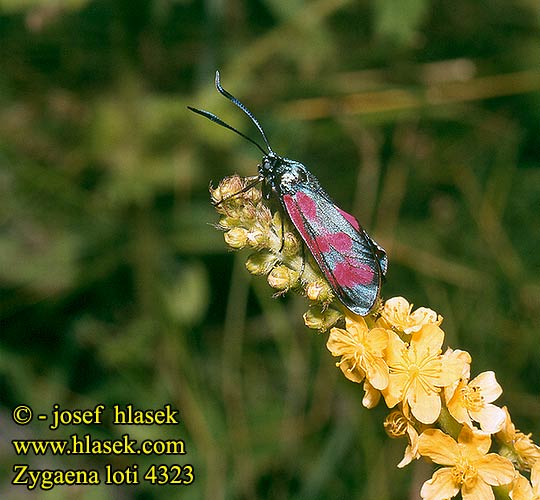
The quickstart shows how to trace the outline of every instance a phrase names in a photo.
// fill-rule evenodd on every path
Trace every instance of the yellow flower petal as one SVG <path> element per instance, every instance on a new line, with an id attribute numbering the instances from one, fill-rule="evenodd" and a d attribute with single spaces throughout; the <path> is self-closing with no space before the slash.
<path id="1" fill-rule="evenodd" d="M 515 438 L 512 444 L 515 450 L 519 457 L 519 461 L 526 467 L 531 467 L 535 464 L 540 461 L 540 447 L 534 443 L 531 439 L 530 435 L 526 435 L 519 431 L 515 433 Z"/>
<path id="2" fill-rule="evenodd" d="M 460 423 L 466 423 L 470 428 L 472 425 L 471 419 L 479 423 L 482 430 L 491 434 L 498 432 L 504 427 L 507 416 L 507 412 L 491 404 L 492 400 L 497 398 L 502 390 L 496 381 L 493 372 L 485 372 L 467 383 L 463 378 L 455 387 L 452 398 L 447 402 L 447 406 L 452 416 Z M 447 373 L 449 370 L 442 370 Z"/>
<path id="3" fill-rule="evenodd" d="M 365 373 L 361 367 L 352 358 L 344 357 L 337 365 L 341 370 L 345 376 L 345 377 L 354 382 L 359 383 L 363 381 L 365 377 Z"/>
<path id="4" fill-rule="evenodd" d="M 463 484 L 461 491 L 463 500 L 495 500 L 495 496 L 491 487 L 483 481 L 477 477 L 477 480 L 472 482 L 472 484 Z"/>
<path id="5" fill-rule="evenodd" d="M 491 445 L 491 439 L 490 435 L 467 426 L 463 426 L 458 437 L 458 442 L 461 448 L 463 448 L 464 453 L 472 457 L 477 456 L 484 455 L 488 452 Z"/>
<path id="6" fill-rule="evenodd" d="M 382 328 L 375 328 L 370 330 L 366 338 L 366 343 L 370 351 L 376 355 L 382 356 L 383 352 L 388 346 L 388 331 Z"/>
<path id="7" fill-rule="evenodd" d="M 421 456 L 418 451 L 418 439 L 419 435 L 413 426 L 409 424 L 407 427 L 407 432 L 409 440 L 409 443 L 405 450 L 403 458 L 397 466 L 398 468 L 402 468 L 409 464 L 413 460 L 417 459 Z"/>
<path id="8" fill-rule="evenodd" d="M 391 373 L 389 376 L 389 381 L 388 385 L 382 392 L 384 398 L 386 403 L 389 408 L 393 408 L 396 404 L 402 401 L 403 397 L 403 389 L 409 378 L 407 372 L 403 372 L 399 373 Z"/>
<path id="9" fill-rule="evenodd" d="M 464 370 L 466 370 L 463 359 L 459 357 L 442 356 L 442 365 L 441 372 L 439 380 L 439 386 L 443 387 L 451 385 L 460 380 L 463 375 Z"/>
<path id="10" fill-rule="evenodd" d="M 366 380 L 364 383 L 364 388 L 365 394 L 362 400 L 363 406 L 369 409 L 374 408 L 378 403 L 380 399 L 381 393 L 377 390 Z"/>
<path id="11" fill-rule="evenodd" d="M 425 324 L 434 324 L 438 326 L 442 323 L 443 318 L 430 308 L 420 307 L 412 313 L 409 317 L 409 322 L 410 326 L 404 329 L 404 333 L 411 334 L 418 330 Z"/>
<path id="12" fill-rule="evenodd" d="M 404 297 L 394 297 L 387 300 L 384 305 L 382 313 L 383 318 L 390 323 L 391 326 L 402 329 L 408 326 L 408 318 L 412 307 Z"/>
<path id="13" fill-rule="evenodd" d="M 537 497 L 540 497 L 540 460 L 539 460 L 534 463 L 534 464 L 531 471 L 531 483 L 534 491 Z"/>
<path id="14" fill-rule="evenodd" d="M 454 480 L 453 469 L 451 468 L 441 468 L 434 473 L 432 478 L 424 483 L 420 493 L 423 500 L 440 500 L 453 498 L 459 491 L 459 487 Z"/>
<path id="15" fill-rule="evenodd" d="M 396 333 L 388 331 L 388 343 L 387 348 L 386 359 L 388 366 L 400 363 L 405 353 L 407 348 L 406 344 L 402 341 Z"/>
<path id="16" fill-rule="evenodd" d="M 444 384 L 444 394 L 446 401 L 450 401 L 454 395 L 458 385 L 460 383 L 460 379 L 466 380 L 470 380 L 470 366 L 472 359 L 468 352 L 459 350 L 452 350 L 451 348 L 447 348 L 446 352 L 444 353 L 443 358 L 450 359 L 452 363 L 457 362 L 462 364 L 462 370 L 459 379 L 449 384 Z"/>
<path id="17" fill-rule="evenodd" d="M 406 448 L 402 459 L 397 465 L 398 468 L 403 468 L 409 464 L 415 459 L 417 458 L 411 445 L 409 443 Z"/>
<path id="18" fill-rule="evenodd" d="M 368 364 L 366 364 L 367 377 L 371 385 L 376 389 L 381 390 L 385 389 L 388 385 L 389 381 L 389 371 L 387 366 L 383 359 L 379 358 L 372 358 Z"/>
<path id="19" fill-rule="evenodd" d="M 361 332 L 367 332 L 368 328 L 367 324 L 365 320 L 362 316 L 354 316 L 346 315 L 345 319 L 346 323 L 346 329 L 352 333 L 357 334 Z"/>
<path id="20" fill-rule="evenodd" d="M 442 371 L 442 359 L 440 347 L 444 338 L 444 332 L 435 325 L 424 325 L 422 329 L 412 335 L 409 347 L 393 332 L 389 332 L 386 360 L 390 370 L 390 377 L 387 390 L 383 391 L 386 402 L 390 407 L 401 400 L 405 401 L 416 418 L 426 424 L 433 423 L 438 417 L 441 409 L 440 390 Z"/>
<path id="21" fill-rule="evenodd" d="M 330 352 L 335 356 L 341 356 L 347 354 L 353 350 L 355 345 L 355 339 L 352 334 L 345 330 L 338 328 L 332 328 L 329 337 L 327 341 L 327 347 Z"/>
<path id="22" fill-rule="evenodd" d="M 407 334 L 411 334 L 421 329 L 424 324 L 434 324 L 439 325 L 442 321 L 442 317 L 429 308 L 421 307 L 411 313 L 412 306 L 407 300 L 402 297 L 394 297 L 385 302 L 382 313 L 382 318 L 391 328 L 399 330 Z"/>
<path id="23" fill-rule="evenodd" d="M 443 465 L 454 465 L 456 462 L 460 454 L 459 446 L 453 438 L 438 429 L 427 429 L 418 437 L 418 450 L 421 455 L 429 457 L 436 463 Z"/>
<path id="24" fill-rule="evenodd" d="M 388 332 L 381 328 L 369 329 L 363 317 L 353 317 L 346 316 L 346 329 L 332 328 L 327 343 L 327 347 L 334 356 L 342 356 L 338 365 L 347 378 L 357 383 L 362 381 L 367 376 L 371 385 L 379 390 L 387 388 L 389 377 L 389 369 L 385 362 L 382 358 L 388 343 Z"/>
<path id="25" fill-rule="evenodd" d="M 431 324 L 424 325 L 418 332 L 413 333 L 411 340 L 411 344 L 414 344 L 416 350 L 421 356 L 434 355 L 440 352 L 444 337 L 444 333 L 438 326 Z"/>
<path id="26" fill-rule="evenodd" d="M 494 453 L 490 453 L 475 461 L 475 465 L 477 469 L 479 476 L 487 483 L 494 486 L 498 486 L 511 483 L 515 476 L 516 472 L 511 462 L 507 459 Z"/>
<path id="27" fill-rule="evenodd" d="M 506 418 L 503 426 L 501 430 L 497 433 L 497 437 L 502 441 L 507 444 L 511 444 L 515 437 L 516 433 L 516 429 L 513 423 L 510 415 L 506 406 L 503 406 L 502 409 L 505 413 Z"/>
<path id="28" fill-rule="evenodd" d="M 411 408 L 412 413 L 416 419 L 425 424 L 431 424 L 435 422 L 439 416 L 441 409 L 441 401 L 439 393 L 433 392 L 425 392 L 421 387 L 417 387 L 414 393 L 410 394 L 407 400 Z"/>
<path id="29" fill-rule="evenodd" d="M 473 420 L 479 422 L 481 429 L 485 432 L 492 434 L 496 433 L 503 427 L 505 420 L 505 414 L 502 409 L 492 404 L 486 404 L 484 407 L 477 411 L 470 410 L 469 413 Z"/>
<path id="30" fill-rule="evenodd" d="M 513 487 L 509 494 L 510 498 L 513 500 L 530 500 L 534 498 L 534 492 L 532 486 L 526 478 L 519 473 L 514 482 Z"/>

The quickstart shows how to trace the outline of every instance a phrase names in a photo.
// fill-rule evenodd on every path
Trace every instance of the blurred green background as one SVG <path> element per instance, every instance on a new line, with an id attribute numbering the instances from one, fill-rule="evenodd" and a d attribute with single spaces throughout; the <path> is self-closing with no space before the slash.
<path id="1" fill-rule="evenodd" d="M 389 253 L 390 266 L 383 296 L 403 295 L 417 306 L 429 306 L 443 315 L 448 344 L 473 354 L 473 375 L 492 368 L 505 391 L 498 403 L 508 405 L 518 427 L 540 439 L 540 409 L 540 10 L 535 0 L 373 1 L 321 0 L 197 1 L 181 0 L 0 0 L 0 278 L 1 300 L 0 382 L 0 494 L 1 498 L 250 499 L 417 499 L 420 485 L 430 474 L 430 467 L 419 462 L 397 470 L 406 442 L 389 440 L 383 432 L 384 407 L 369 411 L 361 407 L 363 389 L 342 377 L 325 345 L 326 335 L 316 335 L 301 324 L 307 301 L 300 297 L 274 298 L 263 278 L 251 278 L 244 268 L 245 254 L 230 253 L 213 225 L 218 219 L 209 202 L 208 184 L 233 173 L 255 175 L 260 153 L 245 140 L 187 111 L 185 105 L 207 108 L 258 140 L 257 133 L 243 114 L 214 90 L 212 77 L 219 67 L 225 87 L 250 107 L 262 123 L 276 152 L 305 163 L 343 208 L 352 212 Z M 137 461 L 142 469 L 152 463 L 193 463 L 196 479 L 192 486 L 57 487 L 48 494 L 10 486 L 14 462 L 48 469 L 124 467 Z M 37 413 L 49 412 L 54 402 L 68 409 L 131 403 L 140 408 L 158 408 L 169 403 L 181 410 L 179 427 L 115 427 L 109 424 L 50 432 L 41 421 L 20 428 L 11 421 L 11 409 L 22 402 L 31 405 Z M 189 454 L 179 457 L 14 456 L 11 438 L 65 438 L 76 430 L 103 439 L 117 438 L 127 431 L 134 439 L 183 438 Z"/>

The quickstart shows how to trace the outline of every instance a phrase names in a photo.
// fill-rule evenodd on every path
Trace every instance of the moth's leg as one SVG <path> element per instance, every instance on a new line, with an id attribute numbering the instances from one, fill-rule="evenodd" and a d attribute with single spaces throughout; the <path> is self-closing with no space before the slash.
<path id="1" fill-rule="evenodd" d="M 284 220 L 283 213 L 280 214 L 281 230 L 281 244 L 279 250 L 280 254 L 281 253 L 284 247 L 285 241 L 285 235 Z"/>
<path id="2" fill-rule="evenodd" d="M 305 260 L 306 262 L 305 255 L 305 246 L 306 246 L 304 242 L 302 242 L 301 251 L 301 268 L 298 280 L 301 281 L 303 273 L 304 273 L 305 269 Z"/>

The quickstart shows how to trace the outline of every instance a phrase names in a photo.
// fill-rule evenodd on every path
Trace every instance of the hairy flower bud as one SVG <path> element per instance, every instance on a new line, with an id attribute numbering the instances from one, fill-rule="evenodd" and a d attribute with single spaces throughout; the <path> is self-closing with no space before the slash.
<path id="1" fill-rule="evenodd" d="M 284 233 L 283 249 L 283 253 L 288 256 L 293 256 L 298 254 L 301 248 L 301 244 L 297 236 L 293 233 L 288 231 Z"/>
<path id="2" fill-rule="evenodd" d="M 329 303 L 333 300 L 334 296 L 332 291 L 328 283 L 322 280 L 318 280 L 309 283 L 306 287 L 306 294 L 309 299 L 315 301 L 325 304 Z"/>
<path id="3" fill-rule="evenodd" d="M 272 269 L 275 265 L 278 259 L 272 253 L 268 252 L 258 252 L 250 255 L 247 260 L 245 265 L 248 271 L 252 274 L 259 275 L 268 274 Z"/>
<path id="4" fill-rule="evenodd" d="M 238 249 L 242 248 L 246 246 L 248 242 L 248 233 L 245 228 L 235 227 L 225 233 L 224 236 L 225 241 L 229 246 L 233 248 Z"/>
<path id="5" fill-rule="evenodd" d="M 274 267 L 268 276 L 268 282 L 270 286 L 279 290 L 285 291 L 297 284 L 299 276 L 298 272 L 292 270 L 286 266 L 280 265 L 281 266 Z"/>
<path id="6" fill-rule="evenodd" d="M 244 187 L 244 183 L 242 178 L 237 175 L 232 175 L 234 176 L 227 177 L 222 180 L 216 188 L 210 187 L 210 191 L 212 202 L 215 204 L 221 203 L 234 196 L 240 193 Z"/>
<path id="7" fill-rule="evenodd" d="M 321 332 L 326 331 L 332 327 L 343 316 L 340 312 L 332 308 L 327 308 L 325 309 L 317 305 L 315 305 L 310 307 L 308 311 L 303 316 L 304 322 L 307 327 L 311 329 L 315 329 L 321 331 Z"/>
<path id="8" fill-rule="evenodd" d="M 267 233 L 262 230 L 258 228 L 255 228 L 248 232 L 247 237 L 247 242 L 250 247 L 255 248 L 259 247 L 260 248 L 265 247 L 268 241 L 268 237 Z"/>

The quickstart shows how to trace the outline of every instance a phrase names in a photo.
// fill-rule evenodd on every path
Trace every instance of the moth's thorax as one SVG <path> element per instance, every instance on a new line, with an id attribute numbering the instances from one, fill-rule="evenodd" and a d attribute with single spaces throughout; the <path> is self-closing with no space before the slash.
<path id="1" fill-rule="evenodd" d="M 306 183 L 318 183 L 316 179 L 303 164 L 297 161 L 281 157 L 273 153 L 264 157 L 259 169 L 259 174 L 262 178 L 267 196 L 273 191 L 280 196 L 284 194 L 290 194 L 296 191 L 299 185 Z"/>

